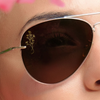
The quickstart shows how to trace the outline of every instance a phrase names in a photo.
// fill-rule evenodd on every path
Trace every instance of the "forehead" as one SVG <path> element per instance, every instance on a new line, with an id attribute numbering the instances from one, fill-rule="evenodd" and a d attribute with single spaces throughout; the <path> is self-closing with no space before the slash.
<path id="1" fill-rule="evenodd" d="M 91 0 L 93 1 L 89 0 L 88 1 L 86 0 L 60 0 L 66 5 L 64 7 L 60 7 L 56 5 L 51 2 L 53 0 L 34 0 L 36 1 L 32 4 L 27 5 L 29 4 L 25 4 L 21 5 L 23 4 L 15 6 L 14 5 L 14 9 L 12 10 L 16 11 L 17 10 L 18 12 L 18 8 L 20 11 L 20 9 L 24 10 L 28 10 L 26 12 L 28 11 L 29 13 L 34 12 L 34 13 L 45 12 L 54 11 L 52 12 L 57 11 L 63 11 L 61 10 L 66 11 L 70 11 L 85 12 L 90 12 L 92 9 L 92 11 L 96 11 L 97 13 L 97 9 L 98 11 L 100 7 L 99 3 L 100 5 L 100 0 Z"/>
<path id="2" fill-rule="evenodd" d="M 47 12 L 63 12 L 67 13 L 66 12 L 74 14 L 89 13 L 94 12 L 98 12 L 100 8 L 100 0 L 91 0 L 93 1 L 89 0 L 88 1 L 86 0 L 61 0 L 65 5 L 64 7 L 60 7 L 56 5 L 51 2 L 53 0 L 34 0 L 36 1 L 32 4 L 16 4 L 13 8 L 13 10 L 9 13 L 8 13 L 6 17 L 13 16 L 13 14 L 17 16 L 21 14 L 22 18 L 24 16 L 25 18 L 25 15 L 28 19 L 28 15 L 29 16 L 42 13 Z"/>
<path id="3" fill-rule="evenodd" d="M 91 0 L 93 1 L 89 0 L 88 1 L 86 0 L 62 0 L 62 1 L 65 5 L 64 7 L 60 7 L 52 3 L 51 4 L 51 0 L 34 0 L 36 1 L 32 4 L 22 4 L 18 5 L 18 4 L 14 6 L 14 7 L 11 13 L 16 15 L 17 17 L 21 12 L 22 17 L 25 17 L 23 18 L 27 17 L 29 20 L 30 16 L 34 16 L 39 14 L 41 13 L 56 12 L 65 12 L 66 15 L 66 12 L 71 14 L 75 14 L 88 13 L 95 12 L 99 12 L 100 7 L 99 3 L 100 5 L 100 0 Z"/>
<path id="4" fill-rule="evenodd" d="M 1 22 L 0 27 L 0 28 L 3 32 L 3 34 L 5 33 L 6 35 L 6 31 L 10 33 L 11 34 L 17 34 L 25 24 L 27 21 L 31 19 L 31 17 L 35 16 L 39 14 L 40 15 L 44 13 L 45 13 L 54 12 L 52 13 L 63 12 L 66 16 L 66 13 L 74 15 L 75 14 L 89 13 L 94 12 L 98 12 L 100 8 L 99 3 L 100 5 L 100 0 L 91 0 L 93 1 L 89 0 L 88 1 L 86 0 L 62 0 L 62 3 L 63 1 L 65 5 L 64 7 L 60 7 L 50 2 L 50 0 L 34 0 L 36 1 L 32 4 L 15 4 L 11 12 L 9 12 L 9 13 L 2 16 L 0 22 Z M 6 28 L 6 30 L 3 30 L 3 26 L 7 27 Z"/>
<path id="5" fill-rule="evenodd" d="M 88 10 L 96 11 L 98 9 L 99 11 L 100 5 L 99 7 L 100 1 L 100 0 L 91 0 L 93 1 L 89 0 L 88 1 L 86 0 L 60 0 L 66 5 L 63 7 L 58 7 L 51 3 L 52 2 L 49 2 L 53 0 L 43 0 L 39 1 L 41 0 L 36 0 L 36 2 L 34 4 L 34 9 L 38 9 L 38 11 L 42 10 L 45 11 L 49 11 L 49 10 L 53 11 L 56 10 L 54 11 L 58 10 L 61 11 L 59 10 L 63 10 L 61 9 L 68 11 L 66 10 L 71 10 L 69 11 L 73 10 L 79 12 L 77 11 L 82 11 L 80 12 L 85 11 L 90 11 Z M 39 9 L 40 8 L 42 9 Z"/>

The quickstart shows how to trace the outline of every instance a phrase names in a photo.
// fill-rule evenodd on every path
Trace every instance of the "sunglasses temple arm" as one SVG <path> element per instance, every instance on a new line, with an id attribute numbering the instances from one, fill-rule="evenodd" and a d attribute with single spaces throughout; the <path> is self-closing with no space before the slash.
<path id="1" fill-rule="evenodd" d="M 90 13 L 84 14 L 74 15 L 68 16 L 64 16 L 65 19 L 68 18 L 80 17 L 85 16 L 95 15 L 100 14 L 100 12 L 96 12 L 94 13 Z"/>
<path id="2" fill-rule="evenodd" d="M 20 46 L 18 47 L 12 47 L 5 50 L 1 52 L 0 53 L 1 54 L 8 52 L 15 49 L 25 49 L 27 47 L 25 46 Z"/>

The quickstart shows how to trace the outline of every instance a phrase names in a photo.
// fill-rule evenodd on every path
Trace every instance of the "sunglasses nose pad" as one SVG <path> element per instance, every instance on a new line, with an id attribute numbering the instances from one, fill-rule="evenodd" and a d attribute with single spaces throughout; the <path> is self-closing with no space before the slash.
<path id="1" fill-rule="evenodd" d="M 95 33 L 95 29 L 96 25 L 99 25 L 100 23 L 100 22 L 98 22 L 94 24 L 93 26 L 93 30 Z"/>
<path id="2" fill-rule="evenodd" d="M 34 79 L 38 81 L 43 83 L 47 83 L 52 84 L 60 82 L 64 80 L 73 74 L 79 67 L 82 63 L 86 57 L 90 49 L 92 41 L 93 34 L 91 26 L 87 23 L 81 20 L 71 19 L 56 19 L 58 20 L 53 20 L 44 22 L 34 26 L 28 29 L 24 34 L 22 38 L 21 45 L 26 45 L 27 47 L 26 49 L 22 50 L 22 57 L 25 67 L 27 71 L 32 77 Z"/>

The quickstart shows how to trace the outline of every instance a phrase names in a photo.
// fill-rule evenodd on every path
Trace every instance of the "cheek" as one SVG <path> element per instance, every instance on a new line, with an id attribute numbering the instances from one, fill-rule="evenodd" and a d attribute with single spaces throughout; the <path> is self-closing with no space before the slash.
<path id="1" fill-rule="evenodd" d="M 12 83 L 20 81 L 20 79 L 22 76 L 25 70 L 23 64 L 20 53 L 16 53 L 19 51 L 16 52 L 16 50 L 11 50 L 13 51 L 10 51 L 4 54 L 0 55 L 0 75 L 1 77 L 0 78 L 3 80 L 8 81 L 8 83 Z"/>
<path id="2" fill-rule="evenodd" d="M 20 92 L 20 82 L 24 73 L 25 69 L 24 71 L 24 65 L 23 67 L 22 61 L 20 55 L 15 51 L 17 50 L 12 50 L 14 51 L 11 51 L 7 53 L 0 55 L 0 94 L 1 92 L 4 96 L 4 97 L 8 98 L 12 93 L 13 97 L 14 95 L 18 95 Z M 11 100 L 10 98 L 9 100 Z"/>
<path id="3" fill-rule="evenodd" d="M 42 94 L 40 93 L 44 94 L 44 93 L 53 89 L 55 88 L 53 87 L 57 87 L 53 85 L 40 83 L 36 81 L 33 79 L 32 78 L 27 72 L 23 75 L 20 85 L 21 90 L 23 93 L 23 94 L 29 97 L 32 97 Z"/>

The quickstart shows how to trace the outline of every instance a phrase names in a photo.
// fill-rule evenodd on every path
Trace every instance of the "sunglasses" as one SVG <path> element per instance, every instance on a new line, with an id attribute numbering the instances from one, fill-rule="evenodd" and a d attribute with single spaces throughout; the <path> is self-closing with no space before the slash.
<path id="1" fill-rule="evenodd" d="M 100 12 L 95 12 L 97 13 L 82 14 L 78 15 L 66 16 L 58 18 L 50 19 L 38 24 L 33 26 L 27 30 L 24 34 L 22 38 L 21 45 L 23 46 L 17 47 L 13 47 L 8 49 L 1 52 L 0 53 L 1 54 L 2 54 L 11 50 L 18 48 L 22 49 L 22 58 L 26 69 L 31 77 L 40 82 L 45 83 L 52 84 L 60 82 L 64 80 L 73 74 L 79 67 L 85 59 L 87 56 L 90 50 L 93 38 L 93 31 L 95 31 L 95 26 L 99 24 L 100 24 L 100 22 L 97 23 L 93 25 L 93 27 L 87 22 L 82 19 L 76 18 L 77 17 L 92 15 L 100 14 Z"/>

